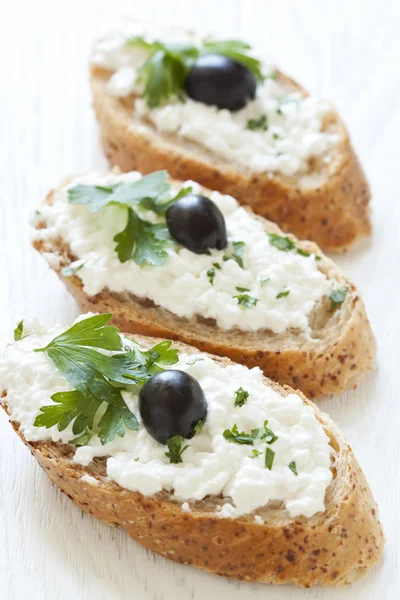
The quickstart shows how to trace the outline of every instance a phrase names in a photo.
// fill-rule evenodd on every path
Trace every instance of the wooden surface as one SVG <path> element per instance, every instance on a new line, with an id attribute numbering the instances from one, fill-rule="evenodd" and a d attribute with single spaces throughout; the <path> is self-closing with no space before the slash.
<path id="1" fill-rule="evenodd" d="M 338 261 L 361 289 L 380 347 L 376 367 L 357 390 L 320 402 L 344 431 L 367 475 L 378 502 L 387 538 L 385 556 L 376 570 L 351 588 L 340 590 L 280 588 L 232 582 L 169 562 L 145 550 L 125 535 L 84 515 L 52 486 L 8 425 L 3 413 L 0 417 L 0 596 L 1 600 L 128 600 L 240 599 L 395 600 L 400 596 L 400 405 L 397 381 L 400 368 L 399 318 L 400 294 L 400 195 L 398 190 L 400 118 L 400 4 L 397 0 L 283 1 L 183 0 L 100 1 L 2 2 L 0 6 L 0 60 L 2 81 L 0 95 L 0 275 L 0 346 L 9 339 L 16 320 L 34 314 L 49 324 L 58 321 L 66 324 L 79 313 L 75 304 L 42 259 L 29 247 L 29 212 L 40 203 L 46 191 L 67 173 L 106 165 L 97 141 L 97 130 L 91 107 L 88 87 L 87 60 L 91 39 L 129 14 L 157 22 L 177 23 L 215 32 L 221 37 L 234 35 L 258 45 L 265 55 L 316 93 L 333 99 L 349 126 L 356 147 L 373 187 L 373 236 L 370 242 Z"/>

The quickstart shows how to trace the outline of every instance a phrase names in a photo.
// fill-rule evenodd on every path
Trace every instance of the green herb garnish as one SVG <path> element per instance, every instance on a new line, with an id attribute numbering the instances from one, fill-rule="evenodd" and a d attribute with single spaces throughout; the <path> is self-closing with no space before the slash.
<path id="1" fill-rule="evenodd" d="M 265 453 L 265 468 L 267 468 L 270 470 L 272 469 L 272 465 L 274 460 L 275 454 L 276 453 L 270 449 L 272 448 L 267 447 Z"/>
<path id="2" fill-rule="evenodd" d="M 218 262 L 214 262 L 213 264 L 212 262 L 213 267 L 219 270 L 221 270 L 221 266 Z"/>
<path id="3" fill-rule="evenodd" d="M 214 277 L 215 279 L 216 272 L 215 268 L 211 267 L 207 272 L 207 276 L 211 285 L 213 286 L 214 282 Z"/>
<path id="4" fill-rule="evenodd" d="M 175 364 L 178 359 L 176 349 L 170 349 L 172 342 L 164 341 L 146 351 L 136 347 L 122 348 L 122 342 L 118 328 L 106 325 L 111 320 L 112 314 L 105 314 L 90 317 L 80 321 L 63 333 L 52 340 L 46 347 L 34 351 L 46 353 L 74 390 L 55 393 L 51 398 L 55 404 L 42 407 L 34 422 L 34 426 L 49 428 L 56 425 L 59 431 L 63 431 L 73 421 L 72 432 L 80 437 L 70 442 L 82 444 L 86 436 L 93 434 L 95 417 L 101 407 L 104 411 L 95 429 L 103 445 L 118 435 L 122 437 L 127 429 L 138 430 L 138 422 L 135 415 L 128 408 L 121 394 L 121 389 L 134 385 L 141 386 L 154 374 L 163 370 L 162 366 Z M 93 348 L 117 352 L 113 355 L 108 355 L 98 351 Z"/>
<path id="5" fill-rule="evenodd" d="M 262 131 L 266 131 L 268 128 L 268 119 L 266 115 L 262 115 L 258 118 L 248 120 L 246 125 L 247 129 L 255 131 L 258 130 Z"/>
<path id="6" fill-rule="evenodd" d="M 298 476 L 298 473 L 295 461 L 292 461 L 288 466 L 290 470 L 294 473 L 294 475 Z"/>
<path id="7" fill-rule="evenodd" d="M 276 299 L 283 298 L 281 297 L 286 297 L 290 294 L 290 290 L 286 290 L 288 291 L 284 291 L 277 294 Z"/>
<path id="8" fill-rule="evenodd" d="M 127 222 L 125 228 L 115 236 L 114 240 L 117 244 L 115 249 L 121 262 L 125 262 L 132 259 L 139 265 L 163 266 L 168 255 L 166 248 L 175 242 L 170 235 L 165 221 L 160 223 L 152 223 L 142 219 L 137 212 L 138 208 L 152 211 L 160 216 L 165 215 L 166 211 L 179 199 L 191 193 L 193 188 L 183 188 L 175 195 L 171 186 L 168 182 L 168 171 L 157 171 L 134 182 L 125 181 L 107 186 L 97 186 L 80 184 L 68 190 L 68 199 L 70 204 L 77 205 L 85 205 L 90 212 L 95 212 L 107 206 L 118 206 L 127 210 Z M 77 271 L 67 268 L 62 271 L 65 276 L 73 275 Z"/>
<path id="9" fill-rule="evenodd" d="M 202 419 L 198 421 L 194 427 L 194 434 L 197 435 L 202 431 L 205 421 L 205 419 Z"/>
<path id="10" fill-rule="evenodd" d="M 173 243 L 166 224 L 162 223 L 153 224 L 140 218 L 132 208 L 128 208 L 128 220 L 125 228 L 113 238 L 117 244 L 115 249 L 118 255 L 119 260 L 123 263 L 131 259 L 133 259 L 137 265 L 163 266 L 168 255 L 165 249 Z"/>
<path id="11" fill-rule="evenodd" d="M 268 441 L 267 443 L 271 444 L 278 439 L 270 428 L 268 428 L 268 419 L 264 423 L 263 427 L 258 428 L 252 430 L 250 434 L 243 432 L 239 432 L 236 423 L 231 430 L 228 429 L 223 432 L 223 437 L 228 441 L 242 444 L 253 445 L 255 440 L 259 439 Z"/>
<path id="12" fill-rule="evenodd" d="M 255 449 L 253 449 L 250 456 L 248 457 L 253 458 L 255 458 L 261 455 L 262 454 L 259 450 Z"/>
<path id="13" fill-rule="evenodd" d="M 182 448 L 182 445 L 184 441 L 183 437 L 179 435 L 176 435 L 169 438 L 166 443 L 169 451 L 165 453 L 165 456 L 170 459 L 170 463 L 178 464 L 183 462 L 182 457 L 183 452 L 190 446 L 187 445 Z"/>
<path id="14" fill-rule="evenodd" d="M 64 277 L 69 277 L 74 275 L 84 267 L 85 263 L 85 261 L 74 266 L 70 265 L 68 265 L 62 268 L 61 273 Z"/>
<path id="15" fill-rule="evenodd" d="M 236 392 L 235 390 L 235 401 L 234 406 L 237 407 L 242 407 L 247 401 L 249 396 L 249 392 L 240 387 Z"/>
<path id="16" fill-rule="evenodd" d="M 143 95 L 149 108 L 153 109 L 174 95 L 180 100 L 184 100 L 184 81 L 195 61 L 201 56 L 208 54 L 219 54 L 232 58 L 250 69 L 259 81 L 263 79 L 260 62 L 248 54 L 251 48 L 248 44 L 235 40 L 218 41 L 206 40 L 198 47 L 183 43 L 166 43 L 157 40 L 151 43 L 147 42 L 141 37 L 132 37 L 125 42 L 127 46 L 143 48 L 150 55 L 138 71 L 138 80 L 144 87 Z"/>
<path id="17" fill-rule="evenodd" d="M 27 335 L 23 335 L 23 320 L 21 320 L 17 325 L 14 330 L 14 341 L 19 341 L 27 337 Z"/>
<path id="18" fill-rule="evenodd" d="M 283 237 L 276 234 L 268 233 L 269 241 L 270 245 L 271 245 L 282 251 L 287 252 L 296 249 L 295 243 L 287 237 Z"/>
<path id="19" fill-rule="evenodd" d="M 248 288 L 237 286 L 236 285 L 236 290 L 240 292 L 246 292 L 251 290 Z"/>
<path id="20" fill-rule="evenodd" d="M 224 255 L 223 258 L 224 261 L 233 260 L 243 269 L 244 269 L 243 257 L 245 242 L 239 241 L 235 241 L 237 242 L 233 242 L 233 254 L 231 255 Z"/>
<path id="21" fill-rule="evenodd" d="M 237 300 L 239 305 L 249 309 L 254 307 L 256 306 L 258 302 L 258 298 L 253 297 L 248 295 L 249 294 L 240 294 L 233 297 Z"/>
<path id="22" fill-rule="evenodd" d="M 347 286 L 346 288 L 339 289 L 332 292 L 329 297 L 330 301 L 331 301 L 330 312 L 334 312 L 344 301 L 348 290 Z"/>

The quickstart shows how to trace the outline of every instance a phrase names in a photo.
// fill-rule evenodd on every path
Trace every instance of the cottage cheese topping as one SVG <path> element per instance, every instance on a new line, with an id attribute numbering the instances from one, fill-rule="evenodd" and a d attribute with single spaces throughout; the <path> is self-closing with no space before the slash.
<path id="1" fill-rule="evenodd" d="M 85 294 L 94 295 L 106 288 L 116 292 L 130 292 L 137 296 L 151 299 L 158 305 L 181 317 L 190 318 L 197 314 L 214 320 L 221 329 L 237 328 L 254 331 L 266 328 L 278 334 L 289 328 L 297 328 L 309 336 L 310 331 L 308 318 L 316 303 L 331 292 L 332 284 L 318 268 L 315 256 L 304 257 L 294 252 L 282 252 L 271 245 L 261 223 L 231 197 L 214 192 L 210 196 L 225 216 L 229 246 L 222 251 L 212 250 L 210 255 L 197 255 L 177 244 L 167 249 L 169 256 L 162 267 L 139 266 L 132 260 L 121 264 L 115 251 L 114 236 L 126 226 L 126 208 L 107 207 L 94 214 L 84 206 L 73 206 L 68 203 L 66 188 L 55 193 L 53 205 L 43 205 L 37 218 L 46 222 L 47 228 L 33 232 L 36 239 L 61 238 L 84 266 L 77 272 L 83 283 Z M 137 172 L 122 175 L 111 174 L 104 176 L 95 173 L 76 179 L 71 185 L 82 183 L 106 186 L 119 181 L 134 181 L 141 177 Z M 243 260 L 244 270 L 233 260 L 224 261 L 222 257 L 233 253 L 232 241 L 245 241 Z M 256 306 L 246 309 L 234 298 L 240 293 L 236 287 L 249 288 L 249 295 L 258 299 Z M 215 262 L 219 264 L 212 286 L 207 273 Z M 146 210 L 145 219 L 155 221 L 155 214 Z M 195 193 L 200 191 L 198 184 L 187 181 Z M 289 296 L 277 298 L 278 294 L 289 290 Z"/>
<path id="2" fill-rule="evenodd" d="M 285 398 L 263 384 L 261 371 L 257 368 L 250 370 L 241 365 L 221 366 L 203 354 L 188 355 L 181 352 L 178 363 L 172 367 L 188 372 L 198 380 L 205 394 L 208 405 L 208 415 L 202 431 L 189 441 L 181 464 L 171 464 L 165 456 L 166 447 L 157 443 L 140 424 L 138 432 L 126 431 L 125 436 L 102 446 L 97 436 L 93 437 L 88 446 L 76 448 L 75 463 L 87 465 L 97 456 L 107 456 L 107 475 L 126 489 L 152 495 L 164 489 L 172 491 L 175 498 L 183 503 L 184 510 L 188 510 L 188 502 L 202 499 L 208 495 L 221 495 L 228 499 L 220 511 L 220 517 L 233 517 L 251 512 L 273 501 L 282 501 L 292 517 L 303 515 L 309 517 L 319 511 L 323 511 L 325 491 L 331 481 L 329 440 L 311 407 L 303 405 L 299 396 L 292 394 Z M 47 331 L 38 323 L 24 321 L 24 332 L 30 336 L 8 346 L 0 366 L 0 391 L 7 390 L 6 400 L 12 420 L 20 422 L 22 432 L 28 441 L 51 440 L 66 443 L 74 437 L 71 425 L 60 433 L 55 426 L 49 429 L 33 427 L 33 423 L 41 407 L 52 403 L 51 394 L 72 389 L 45 353 L 33 353 L 34 348 L 42 347 L 62 331 L 60 325 Z M 278 437 L 273 446 L 275 457 L 271 471 L 264 467 L 265 442 L 258 439 L 253 447 L 227 442 L 221 433 L 236 424 L 240 431 L 248 432 L 263 425 L 265 419 Z M 249 399 L 243 407 L 234 407 L 235 391 L 241 386 L 249 392 Z M 131 410 L 140 418 L 135 395 L 123 391 L 124 398 Z M 294 475 L 288 466 L 292 461 L 296 462 L 298 477 Z M 259 449 L 260 457 L 250 458 L 252 449 Z"/>
<path id="3" fill-rule="evenodd" d="M 258 86 L 256 99 L 237 112 L 219 109 L 187 98 L 184 103 L 174 99 L 160 107 L 149 111 L 143 98 L 135 101 L 134 116 L 148 119 L 161 134 L 176 134 L 183 139 L 195 142 L 224 159 L 255 173 L 269 172 L 291 176 L 307 173 L 310 159 L 318 157 L 328 164 L 338 139 L 337 135 L 321 131 L 324 117 L 333 109 L 329 103 L 311 96 L 304 98 L 297 92 L 290 90 L 281 83 L 270 78 Z M 126 46 L 126 39 L 143 32 L 137 30 L 133 32 L 114 32 L 96 43 L 91 62 L 114 71 L 108 83 L 108 92 L 123 98 L 133 92 L 141 93 L 140 85 L 136 81 L 138 70 L 147 58 L 146 52 L 139 48 Z M 268 116 L 268 131 L 252 131 L 246 128 L 249 119 L 256 119 L 262 115 Z M 164 33 L 157 39 L 176 40 L 176 33 Z M 268 74 L 272 70 L 265 65 L 264 72 Z"/>

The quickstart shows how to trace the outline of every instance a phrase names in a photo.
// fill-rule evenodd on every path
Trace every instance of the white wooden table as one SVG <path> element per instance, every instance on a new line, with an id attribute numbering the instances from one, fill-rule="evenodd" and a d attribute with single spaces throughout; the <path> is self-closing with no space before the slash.
<path id="1" fill-rule="evenodd" d="M 400 405 L 397 381 L 400 368 L 399 312 L 400 300 L 400 194 L 398 190 L 400 121 L 400 3 L 395 0 L 326 0 L 280 1 L 186 0 L 97 1 L 89 0 L 58 2 L 3 0 L 0 4 L 0 229 L 0 346 L 10 337 L 16 320 L 34 314 L 50 325 L 57 320 L 67 325 L 78 313 L 77 306 L 42 259 L 30 248 L 28 219 L 31 210 L 40 203 L 46 191 L 67 173 L 106 165 L 99 147 L 88 87 L 87 60 L 91 39 L 129 14 L 160 23 L 177 23 L 215 32 L 221 37 L 234 35 L 254 43 L 270 58 L 316 93 L 333 99 L 349 125 L 352 137 L 372 185 L 374 235 L 369 243 L 337 261 L 361 289 L 380 347 L 376 366 L 357 390 L 321 402 L 347 436 L 367 476 L 377 500 L 387 537 L 385 555 L 378 567 L 355 586 L 341 590 L 279 588 L 233 582 L 170 562 L 142 548 L 125 534 L 92 519 L 59 494 L 12 431 L 4 415 L 0 415 L 0 600 L 128 600 L 238 599 L 393 600 L 400 598 Z"/>

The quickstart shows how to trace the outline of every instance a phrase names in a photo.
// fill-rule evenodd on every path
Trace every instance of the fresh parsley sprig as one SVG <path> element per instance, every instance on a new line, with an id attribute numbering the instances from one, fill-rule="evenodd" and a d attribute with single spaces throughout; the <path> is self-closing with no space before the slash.
<path id="1" fill-rule="evenodd" d="M 21 320 L 17 325 L 14 330 L 14 341 L 19 341 L 23 339 L 29 335 L 30 334 L 24 335 L 23 334 L 23 320 Z"/>
<path id="2" fill-rule="evenodd" d="M 166 249 L 174 243 L 169 233 L 166 222 L 152 223 L 141 218 L 137 211 L 139 209 L 150 210 L 160 216 L 164 215 L 170 206 L 179 199 L 191 193 L 192 187 L 182 188 L 178 193 L 174 193 L 171 186 L 168 182 L 168 171 L 158 171 L 133 182 L 126 181 L 104 186 L 80 184 L 68 189 L 68 199 L 70 204 L 87 206 L 88 210 L 93 213 L 98 211 L 107 206 L 118 206 L 127 209 L 127 222 L 125 228 L 115 236 L 114 240 L 117 244 L 115 249 L 121 263 L 132 259 L 139 265 L 162 266 L 168 255 Z M 67 267 L 67 271 L 63 271 L 64 275 L 76 274 Z"/>
<path id="3" fill-rule="evenodd" d="M 36 349 L 35 352 L 46 352 L 50 358 L 74 390 L 56 393 L 52 395 L 53 404 L 42 407 L 34 422 L 34 426 L 47 428 L 57 425 L 58 431 L 63 431 L 73 421 L 72 432 L 79 437 L 70 442 L 81 444 L 90 437 L 95 430 L 103 444 L 113 440 L 116 435 L 123 436 L 126 429 L 138 430 L 138 422 L 136 417 L 128 408 L 121 394 L 121 388 L 130 389 L 130 385 L 141 386 L 154 374 L 163 370 L 163 366 L 174 364 L 178 361 L 177 350 L 171 348 L 172 341 L 164 341 L 146 351 L 137 346 L 123 348 L 118 328 L 108 325 L 112 314 L 104 314 L 90 317 L 78 322 L 65 332 L 55 338 L 45 347 Z M 117 352 L 111 356 L 97 350 L 104 350 Z M 96 416 L 101 414 L 100 409 L 104 410 L 100 419 L 96 424 Z"/>
<path id="4" fill-rule="evenodd" d="M 249 54 L 251 47 L 246 43 L 236 40 L 217 41 L 209 40 L 204 40 L 200 46 L 196 46 L 189 44 L 168 43 L 157 40 L 150 43 L 140 36 L 130 38 L 126 42 L 127 47 L 138 47 L 148 52 L 148 57 L 138 71 L 137 81 L 143 85 L 143 95 L 147 105 L 150 109 L 154 109 L 172 96 L 184 101 L 184 82 L 195 61 L 201 56 L 208 54 L 218 54 L 226 56 L 244 65 L 252 71 L 258 81 L 262 81 L 261 63 Z"/>

